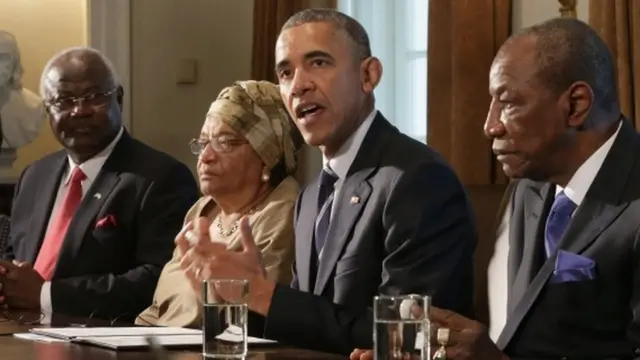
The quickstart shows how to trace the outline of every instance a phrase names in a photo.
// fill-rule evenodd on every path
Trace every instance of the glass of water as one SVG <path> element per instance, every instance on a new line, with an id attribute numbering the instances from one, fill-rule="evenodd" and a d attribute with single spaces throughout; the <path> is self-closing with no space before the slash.
<path id="1" fill-rule="evenodd" d="M 375 296 L 374 301 L 374 360 L 428 360 L 430 352 L 430 325 L 428 316 L 430 303 L 430 298 L 426 296 L 414 295 L 401 295 L 397 296 Z"/>
<path id="2" fill-rule="evenodd" d="M 247 298 L 249 287 L 248 280 L 230 279 L 213 279 L 203 281 L 203 304 L 204 308 L 203 317 L 203 357 L 209 358 L 242 359 L 247 355 L 247 319 L 248 315 Z"/>

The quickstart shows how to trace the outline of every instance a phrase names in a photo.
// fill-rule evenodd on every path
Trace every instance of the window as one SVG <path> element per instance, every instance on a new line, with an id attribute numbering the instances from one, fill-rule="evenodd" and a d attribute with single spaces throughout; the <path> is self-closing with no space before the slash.
<path id="1" fill-rule="evenodd" d="M 383 67 L 382 80 L 375 91 L 376 106 L 385 116 L 390 121 L 406 134 L 426 143 L 427 129 L 427 38 L 428 0 L 338 0 L 338 10 L 352 16 L 362 24 L 367 31 L 370 39 L 373 55 L 381 60 Z"/>

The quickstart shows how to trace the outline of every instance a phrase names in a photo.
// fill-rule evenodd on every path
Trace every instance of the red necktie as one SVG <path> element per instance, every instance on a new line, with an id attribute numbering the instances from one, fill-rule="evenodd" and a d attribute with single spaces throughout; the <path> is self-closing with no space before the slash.
<path id="1" fill-rule="evenodd" d="M 73 171 L 68 189 L 63 201 L 60 206 L 57 214 L 49 227 L 35 263 L 34 268 L 41 275 L 45 281 L 51 280 L 64 239 L 66 233 L 69 225 L 82 199 L 82 187 L 81 182 L 87 177 L 80 168 L 76 167 Z"/>

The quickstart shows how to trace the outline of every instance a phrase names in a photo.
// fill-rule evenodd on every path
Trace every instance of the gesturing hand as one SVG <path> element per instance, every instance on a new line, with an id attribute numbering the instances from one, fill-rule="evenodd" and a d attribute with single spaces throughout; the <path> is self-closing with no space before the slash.
<path id="1" fill-rule="evenodd" d="M 181 232 L 176 239 L 182 257 L 180 265 L 197 293 L 201 295 L 202 287 L 202 280 L 211 279 L 244 279 L 252 281 L 266 280 L 266 272 L 263 265 L 260 250 L 255 244 L 247 218 L 241 218 L 239 226 L 243 248 L 240 252 L 228 250 L 226 244 L 212 241 L 209 230 L 210 222 L 205 218 L 200 218 L 195 220 L 192 226 L 188 225 Z"/>

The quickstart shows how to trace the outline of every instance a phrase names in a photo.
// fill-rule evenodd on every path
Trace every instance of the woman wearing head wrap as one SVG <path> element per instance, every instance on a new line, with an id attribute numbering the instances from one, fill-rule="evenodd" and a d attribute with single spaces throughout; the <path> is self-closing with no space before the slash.
<path id="1" fill-rule="evenodd" d="M 293 177 L 296 170 L 297 151 L 302 144 L 302 140 L 290 118 L 283 103 L 276 85 L 262 81 L 242 81 L 224 89 L 210 107 L 199 137 L 190 142 L 191 152 L 198 156 L 197 166 L 200 186 L 203 196 L 186 215 L 185 224 L 199 217 L 206 217 L 211 220 L 210 235 L 216 241 L 225 242 L 229 249 L 242 250 L 238 221 L 244 216 L 248 217 L 257 244 L 261 251 L 269 278 L 285 284 L 291 281 L 291 267 L 294 257 L 293 210 L 300 186 Z M 152 305 L 138 316 L 136 323 L 146 325 L 181 326 L 200 326 L 202 306 L 179 266 L 180 259 L 176 250 L 171 261 L 165 266 L 159 279 Z"/>

